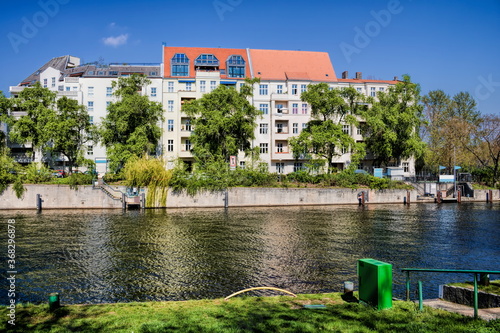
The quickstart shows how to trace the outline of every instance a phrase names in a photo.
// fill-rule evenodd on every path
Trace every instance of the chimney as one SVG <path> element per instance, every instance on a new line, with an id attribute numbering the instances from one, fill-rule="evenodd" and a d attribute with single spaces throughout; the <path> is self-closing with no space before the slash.
<path id="1" fill-rule="evenodd" d="M 343 73 L 342 71 L 342 79 L 348 79 L 348 71 L 344 71 Z"/>
<path id="2" fill-rule="evenodd" d="M 356 78 L 355 76 L 356 79 L 361 80 L 362 78 L 362 72 L 356 72 Z"/>
<path id="3" fill-rule="evenodd" d="M 394 81 L 398 81 L 398 76 L 394 76 L 394 80 L 393 78 Z"/>

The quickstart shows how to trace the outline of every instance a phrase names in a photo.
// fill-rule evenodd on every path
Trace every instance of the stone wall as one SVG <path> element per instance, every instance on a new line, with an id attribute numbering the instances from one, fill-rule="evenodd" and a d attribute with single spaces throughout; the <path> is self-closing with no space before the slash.
<path id="1" fill-rule="evenodd" d="M 441 298 L 447 301 L 455 303 L 469 306 L 473 307 L 474 294 L 473 289 L 466 288 L 453 286 L 443 285 L 442 288 L 442 294 Z M 478 293 L 478 308 L 493 308 L 500 307 L 500 295 L 497 295 L 480 291 Z"/>

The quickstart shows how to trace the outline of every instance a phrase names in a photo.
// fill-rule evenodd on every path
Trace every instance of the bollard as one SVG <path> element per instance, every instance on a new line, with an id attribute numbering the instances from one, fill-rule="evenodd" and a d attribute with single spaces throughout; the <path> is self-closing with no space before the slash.
<path id="1" fill-rule="evenodd" d="M 49 295 L 49 310 L 52 311 L 53 311 L 59 308 L 60 306 L 60 304 L 59 293 L 52 293 L 50 294 Z"/>
<path id="2" fill-rule="evenodd" d="M 224 208 L 228 208 L 229 204 L 228 199 L 228 192 L 226 188 L 224 199 Z"/>
<path id="3" fill-rule="evenodd" d="M 354 287 L 354 283 L 350 281 L 345 281 L 344 284 L 344 294 L 347 295 L 351 296 L 353 295 Z"/>
<path id="4" fill-rule="evenodd" d="M 145 193 L 141 193 L 140 196 L 140 203 L 141 209 L 145 209 L 146 203 L 145 197 Z"/>
<path id="5" fill-rule="evenodd" d="M 122 193 L 122 209 L 125 210 L 126 210 L 127 206 L 126 196 L 125 193 Z"/>
<path id="6" fill-rule="evenodd" d="M 461 192 L 462 191 L 458 190 L 457 195 L 457 202 L 460 203 L 461 203 Z"/>
<path id="7" fill-rule="evenodd" d="M 407 197 L 406 195 L 407 199 L 407 204 L 410 205 L 410 191 L 407 191 Z"/>
<path id="8" fill-rule="evenodd" d="M 418 283 L 418 287 L 419 303 L 419 310 L 422 311 L 423 311 L 423 294 L 422 285 L 422 281 L 419 280 Z"/>
<path id="9" fill-rule="evenodd" d="M 37 194 L 36 197 L 36 206 L 38 211 L 41 211 L 42 209 L 42 199 L 40 194 Z"/>

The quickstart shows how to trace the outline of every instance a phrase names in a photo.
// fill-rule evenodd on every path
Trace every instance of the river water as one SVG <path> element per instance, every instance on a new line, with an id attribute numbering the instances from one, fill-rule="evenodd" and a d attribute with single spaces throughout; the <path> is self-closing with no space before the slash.
<path id="1" fill-rule="evenodd" d="M 7 304 L 7 224 L 8 219 L 15 219 L 16 263 L 16 302 L 46 302 L 49 293 L 59 292 L 63 304 L 195 299 L 224 297 L 239 290 L 256 286 L 272 286 L 298 293 L 310 293 L 343 291 L 343 281 L 357 281 L 356 270 L 357 259 L 372 258 L 393 264 L 394 297 L 404 298 L 405 283 L 401 268 L 432 268 L 500 270 L 500 203 L 463 203 L 459 204 L 431 204 L 310 207 L 250 208 L 128 211 L 102 210 L 42 211 L 0 211 L 1 225 L 0 241 L 1 247 L 1 304 Z M 438 285 L 449 282 L 471 280 L 471 275 L 421 273 L 412 275 L 412 281 L 423 280 L 425 298 L 438 297 Z M 413 296 L 417 283 L 411 283 Z"/>

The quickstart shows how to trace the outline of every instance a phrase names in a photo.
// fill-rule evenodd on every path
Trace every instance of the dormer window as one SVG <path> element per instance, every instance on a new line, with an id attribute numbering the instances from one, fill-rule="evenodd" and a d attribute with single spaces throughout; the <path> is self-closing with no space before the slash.
<path id="1" fill-rule="evenodd" d="M 195 61 L 195 66 L 196 70 L 209 70 L 207 71 L 219 70 L 219 60 L 212 54 L 201 54 Z"/>
<path id="2" fill-rule="evenodd" d="M 180 53 L 176 53 L 171 60 L 171 75 L 174 76 L 189 76 L 189 60 L 186 54 Z"/>
<path id="3" fill-rule="evenodd" d="M 231 55 L 227 60 L 228 77 L 239 78 L 244 78 L 245 76 L 245 61 L 242 56 L 236 55 Z"/>

